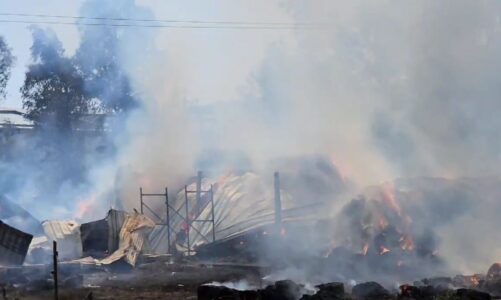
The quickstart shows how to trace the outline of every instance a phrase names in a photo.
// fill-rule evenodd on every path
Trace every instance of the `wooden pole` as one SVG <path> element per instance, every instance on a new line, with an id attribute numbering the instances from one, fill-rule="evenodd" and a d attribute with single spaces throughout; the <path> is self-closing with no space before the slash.
<path id="1" fill-rule="evenodd" d="M 58 259 L 57 242 L 55 241 L 53 241 L 53 269 L 52 273 L 54 281 L 54 299 L 57 300 L 58 300 Z"/>

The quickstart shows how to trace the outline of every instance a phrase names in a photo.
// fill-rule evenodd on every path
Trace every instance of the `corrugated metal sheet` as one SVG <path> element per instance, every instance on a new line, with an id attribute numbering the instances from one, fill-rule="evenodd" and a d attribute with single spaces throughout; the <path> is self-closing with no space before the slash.
<path id="1" fill-rule="evenodd" d="M 80 230 L 80 225 L 75 221 L 46 221 L 42 223 L 45 234 L 48 237 L 49 241 L 56 241 L 58 244 L 59 258 L 63 260 L 69 260 L 78 258 L 82 257 L 82 246 Z"/>
<path id="2" fill-rule="evenodd" d="M 273 185 L 263 181 L 259 176 L 250 172 L 239 175 L 234 174 L 219 178 L 214 185 L 214 207 L 215 229 L 216 240 L 220 240 L 274 222 L 274 192 Z M 212 224 L 208 222 L 196 222 L 191 225 L 197 229 L 191 228 L 189 233 L 191 246 L 194 247 L 211 241 L 212 233 Z M 177 215 L 171 214 L 173 231 L 177 233 L 183 230 L 185 220 Z M 282 191 L 282 206 L 283 210 L 287 210 L 293 207 L 293 202 L 290 196 L 286 192 Z M 181 208 L 185 201 L 184 190 L 177 195 L 173 206 L 178 209 L 184 217 L 184 213 Z M 197 219 L 207 220 L 211 218 L 211 206 L 207 205 L 201 211 Z M 188 203 L 194 203 L 195 192 L 189 195 Z M 202 184 L 205 185 L 201 188 L 206 191 L 210 187 L 207 181 Z M 195 183 L 188 187 L 188 190 L 196 190 Z M 185 246 L 185 241 L 177 241 L 177 243 Z M 202 234 L 209 237 L 209 241 L 203 238 Z"/>
<path id="3" fill-rule="evenodd" d="M 117 250 L 119 246 L 120 234 L 121 229 L 128 214 L 126 212 L 114 210 L 109 210 L 105 219 L 95 221 L 82 224 L 80 228 L 83 252 L 83 255 L 89 255 L 99 257 L 103 257 L 104 254 L 108 253 L 112 253 Z"/>
<path id="4" fill-rule="evenodd" d="M 108 249 L 110 253 L 118 249 L 119 245 L 120 236 L 120 232 L 128 214 L 125 212 L 111 209 L 108 213 L 106 219 L 108 223 Z"/>
<path id="5" fill-rule="evenodd" d="M 230 175 L 218 178 L 214 184 L 214 204 L 215 230 L 216 240 L 227 239 L 266 225 L 274 223 L 274 193 L 273 186 L 267 182 L 263 182 L 258 175 L 249 172 L 239 175 Z M 295 207 L 294 201 L 286 192 L 282 191 L 282 218 L 283 222 L 301 219 L 318 219 L 330 210 L 323 209 L 320 205 L 312 205 L 301 207 Z M 170 204 L 179 214 L 171 211 L 170 215 L 171 223 L 171 241 L 176 243 L 176 248 L 183 251 L 187 248 L 184 240 L 175 241 L 176 237 L 184 237 L 185 223 L 185 195 L 183 189 Z M 192 248 L 212 241 L 212 224 L 208 222 L 193 222 L 192 226 L 197 229 L 190 228 L 190 243 Z M 150 235 L 149 239 L 153 252 L 157 254 L 167 253 L 167 230 L 165 226 L 157 225 Z M 205 202 L 201 207 L 197 219 L 202 220 L 211 219 L 211 206 Z M 189 212 L 194 210 L 196 193 L 188 194 Z M 210 189 L 210 181 L 204 178 L 202 190 Z M 196 190 L 196 184 L 194 183 L 188 186 L 188 190 Z M 208 242 L 201 234 L 209 238 Z"/>
<path id="6" fill-rule="evenodd" d="M 109 237 L 109 227 L 106 219 L 85 223 L 80 226 L 81 238 L 83 254 L 85 256 L 94 256 L 101 257 L 108 252 L 109 246 L 108 235 Z"/>
<path id="7" fill-rule="evenodd" d="M 148 253 L 150 250 L 148 238 L 151 231 L 155 226 L 154 222 L 147 217 L 136 212 L 126 216 L 124 223 L 120 232 L 120 237 L 119 248 L 107 258 L 98 261 L 103 264 L 110 264 L 120 259 L 124 258 L 126 262 L 135 267 L 138 258 L 141 253 Z"/>
<path id="8" fill-rule="evenodd" d="M 150 247 L 153 253 L 156 254 L 164 254 L 168 253 L 168 247 L 167 230 L 167 226 L 163 225 L 156 225 L 149 235 L 148 240 L 149 238 Z"/>
<path id="9" fill-rule="evenodd" d="M 20 265 L 23 263 L 33 236 L 16 229 L 0 221 L 0 265 Z"/>

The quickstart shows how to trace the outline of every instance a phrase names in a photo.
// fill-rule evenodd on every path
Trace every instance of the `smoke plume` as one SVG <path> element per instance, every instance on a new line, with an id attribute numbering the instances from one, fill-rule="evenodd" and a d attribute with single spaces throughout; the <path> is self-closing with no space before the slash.
<path id="1" fill-rule="evenodd" d="M 114 117 L 109 117 L 110 133 L 104 137 L 105 152 L 87 152 L 83 158 L 82 182 L 63 182 L 54 194 L 39 198 L 40 203 L 58 203 L 70 215 L 82 208 L 78 215 L 85 219 L 111 206 L 137 207 L 138 186 L 155 193 L 167 186 L 177 189 L 199 168 L 216 177 L 228 170 L 249 170 L 266 177 L 279 167 L 289 171 L 289 185 L 300 198 L 319 198 L 332 204 L 332 216 L 351 198 L 364 187 L 403 177 L 420 196 L 401 204 L 413 218 L 413 227 L 420 235 L 433 230 L 433 244 L 444 258 L 461 271 L 480 271 L 494 260 L 501 245 L 494 236 L 498 220 L 490 207 L 498 205 L 497 188 L 481 181 L 497 182 L 501 143 L 501 122 L 496 114 L 501 110 L 499 69 L 501 44 L 499 11 L 501 3 L 490 1 L 422 1 L 418 2 L 384 1 L 276 1 L 252 1 L 253 9 L 245 2 L 222 1 L 217 11 L 212 10 L 214 19 L 246 18 L 250 20 L 317 24 L 309 29 L 252 30 L 192 28 L 175 29 L 132 27 L 80 26 L 81 45 L 74 58 L 81 62 L 83 72 L 106 72 L 103 80 L 89 80 L 86 88 L 111 107 Z M 161 11 L 170 9 L 168 4 L 152 1 L 112 0 L 87 0 L 80 11 L 83 16 L 140 19 L 162 18 Z M 430 192 L 445 179 L 411 181 L 418 176 L 455 179 L 453 186 Z M 19 199 L 32 199 L 29 194 L 18 192 L 38 183 L 31 179 L 12 193 Z M 200 9 L 211 9 L 210 5 L 186 1 L 186 7 L 201 5 Z M 482 237 L 489 241 L 488 246 L 471 247 L 471 241 L 482 243 Z M 468 183 L 463 177 L 487 178 Z M 12 171 L 17 165 L 10 163 L 5 167 Z M 104 70 L 96 70 L 95 65 L 106 66 Z M 31 166 L 20 170 L 30 174 Z M 311 189 L 311 184 L 319 184 L 319 189 Z M 64 205 L 70 200 L 76 205 Z"/>

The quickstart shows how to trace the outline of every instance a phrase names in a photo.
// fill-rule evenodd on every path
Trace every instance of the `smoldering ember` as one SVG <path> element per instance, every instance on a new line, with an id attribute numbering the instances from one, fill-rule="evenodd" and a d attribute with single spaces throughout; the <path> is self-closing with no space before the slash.
<path id="1" fill-rule="evenodd" d="M 156 299 L 315 300 L 319 299 L 478 300 L 501 299 L 501 75 L 501 2 L 488 0 L 399 1 L 283 0 L 158 1 L 150 0 L 0 1 L 0 299 Z"/>

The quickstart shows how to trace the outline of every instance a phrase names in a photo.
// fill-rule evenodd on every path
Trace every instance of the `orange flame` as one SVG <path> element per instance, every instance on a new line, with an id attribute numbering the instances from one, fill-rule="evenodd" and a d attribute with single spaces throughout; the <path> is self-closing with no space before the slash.
<path id="1" fill-rule="evenodd" d="M 381 216 L 379 219 L 379 226 L 381 230 L 385 230 L 388 227 L 389 223 L 386 219 L 385 217 Z"/>
<path id="2" fill-rule="evenodd" d="M 388 182 L 383 185 L 383 199 L 400 217 L 401 213 L 401 208 L 397 201 L 396 196 L 396 191 L 393 183 Z"/>
<path id="3" fill-rule="evenodd" d="M 413 251 L 415 247 L 414 242 L 411 236 L 407 235 L 403 236 L 402 236 L 400 240 L 401 244 L 401 248 L 405 251 Z"/>
<path id="4" fill-rule="evenodd" d="M 92 210 L 96 202 L 96 198 L 95 196 L 91 196 L 90 198 L 83 200 L 78 203 L 78 208 L 75 217 L 79 219 L 80 219 L 92 212 Z"/>
<path id="5" fill-rule="evenodd" d="M 380 253 L 378 254 L 383 255 L 387 253 L 391 252 L 391 250 L 383 246 L 380 247 Z"/>
<path id="6" fill-rule="evenodd" d="M 362 249 L 362 250 L 361 254 L 365 256 L 367 255 L 369 247 L 369 244 L 367 243 L 365 243 Z"/>

